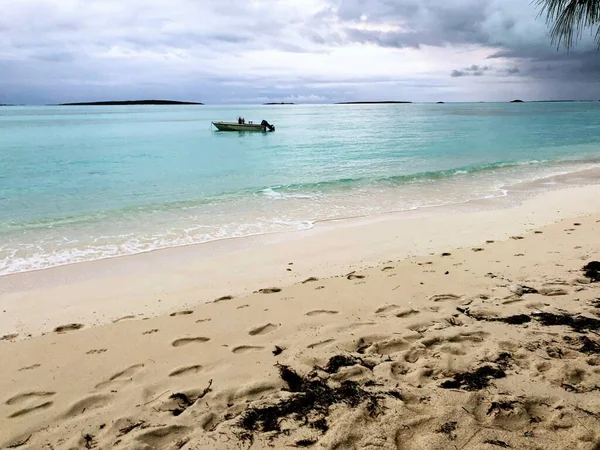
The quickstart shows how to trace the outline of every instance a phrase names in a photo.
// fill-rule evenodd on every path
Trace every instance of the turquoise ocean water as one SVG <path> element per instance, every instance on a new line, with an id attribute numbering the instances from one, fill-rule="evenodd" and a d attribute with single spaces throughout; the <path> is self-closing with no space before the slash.
<path id="1" fill-rule="evenodd" d="M 0 108 L 0 275 L 226 238 L 309 228 L 317 221 L 398 211 L 511 195 L 507 186 L 600 165 L 600 103 L 336 105 L 261 106 L 15 107 Z M 263 118 L 276 125 L 275 133 L 228 133 L 211 130 L 210 120 L 235 120 L 239 114 L 258 123 Z"/>

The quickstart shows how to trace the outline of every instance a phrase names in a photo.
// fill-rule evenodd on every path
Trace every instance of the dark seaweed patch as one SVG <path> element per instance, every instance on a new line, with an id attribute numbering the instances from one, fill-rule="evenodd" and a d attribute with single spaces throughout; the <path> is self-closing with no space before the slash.
<path id="1" fill-rule="evenodd" d="M 337 355 L 329 359 L 327 364 L 323 370 L 328 373 L 332 374 L 338 372 L 340 368 L 352 366 L 356 365 L 360 363 L 357 359 L 351 356 L 345 355 Z"/>
<path id="2" fill-rule="evenodd" d="M 590 330 L 596 330 L 600 329 L 600 320 L 583 316 L 574 316 L 566 314 L 556 314 L 544 312 L 532 313 L 532 318 L 533 318 L 545 326 L 569 326 L 575 331 L 581 333 Z"/>
<path id="3" fill-rule="evenodd" d="M 514 409 L 514 405 L 518 402 L 514 401 L 501 401 L 497 402 L 492 402 L 487 412 L 487 416 L 497 411 L 511 411 Z"/>
<path id="4" fill-rule="evenodd" d="M 457 307 L 458 311 L 478 321 L 497 322 L 505 323 L 513 325 L 519 325 L 531 322 L 531 317 L 525 314 L 514 315 L 502 318 L 492 317 L 486 317 L 474 314 L 470 312 L 467 308 L 463 308 Z"/>
<path id="5" fill-rule="evenodd" d="M 600 354 L 600 344 L 592 340 L 587 337 L 583 336 L 580 340 L 581 344 L 582 342 L 582 347 L 578 349 L 580 352 L 590 354 Z"/>
<path id="6" fill-rule="evenodd" d="M 593 282 L 600 282 L 600 261 L 591 261 L 583 267 L 584 275 L 585 277 L 589 278 Z"/>
<path id="7" fill-rule="evenodd" d="M 444 382 L 439 386 L 445 389 L 460 389 L 468 391 L 477 391 L 486 388 L 490 384 L 493 379 L 505 378 L 506 374 L 503 368 L 497 367 L 493 367 L 489 365 L 485 365 L 471 372 L 464 372 L 453 375 L 453 379 Z"/>
<path id="8" fill-rule="evenodd" d="M 458 307 L 457 310 L 471 318 L 479 321 L 496 322 L 500 322 L 514 325 L 518 325 L 530 322 L 534 319 L 545 326 L 568 326 L 579 333 L 583 333 L 589 330 L 596 330 L 600 329 L 600 320 L 579 315 L 559 314 L 544 312 L 538 312 L 534 313 L 530 316 L 525 314 L 514 315 L 503 318 L 489 317 L 482 316 L 471 313 L 467 308 L 462 308 Z"/>
<path id="9" fill-rule="evenodd" d="M 354 408 L 364 403 L 372 418 L 380 413 L 379 401 L 383 396 L 366 390 L 359 383 L 352 381 L 344 381 L 339 386 L 333 387 L 329 386 L 325 379 L 317 378 L 313 372 L 303 377 L 288 366 L 282 365 L 277 365 L 280 376 L 287 385 L 287 390 L 296 395 L 282 399 L 273 405 L 249 408 L 240 416 L 239 425 L 246 432 L 281 432 L 281 421 L 285 419 L 295 420 L 305 426 L 325 432 L 328 428 L 327 419 L 330 407 L 335 404 L 343 404 Z M 349 362 L 343 357 L 337 358 L 333 357 L 328 365 L 332 371 L 337 364 L 342 364 L 336 368 L 344 367 L 344 362 Z"/>

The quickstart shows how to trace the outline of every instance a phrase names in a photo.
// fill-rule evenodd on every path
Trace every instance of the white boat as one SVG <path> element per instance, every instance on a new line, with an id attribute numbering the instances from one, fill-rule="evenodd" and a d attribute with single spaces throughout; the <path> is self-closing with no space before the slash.
<path id="1" fill-rule="evenodd" d="M 262 132 L 271 131 L 275 131 L 274 125 L 269 124 L 265 119 L 259 124 L 250 123 L 230 122 L 219 121 L 211 123 L 220 131 L 257 131 Z"/>

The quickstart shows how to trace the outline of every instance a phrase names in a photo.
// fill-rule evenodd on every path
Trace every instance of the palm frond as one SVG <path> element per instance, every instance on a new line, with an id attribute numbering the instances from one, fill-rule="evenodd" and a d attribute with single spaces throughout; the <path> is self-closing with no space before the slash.
<path id="1" fill-rule="evenodd" d="M 546 22 L 551 25 L 551 32 L 552 43 L 556 43 L 559 48 L 562 44 L 568 49 L 574 45 L 575 41 L 580 39 L 584 30 L 590 28 L 597 27 L 600 23 L 600 0 L 534 0 L 537 5 L 541 7 L 540 11 L 540 15 L 546 15 Z M 600 48 L 600 27 L 595 34 L 595 40 Z"/>

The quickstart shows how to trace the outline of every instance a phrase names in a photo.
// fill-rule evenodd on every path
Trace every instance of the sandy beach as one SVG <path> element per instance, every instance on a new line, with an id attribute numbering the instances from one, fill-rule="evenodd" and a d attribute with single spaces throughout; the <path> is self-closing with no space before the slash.
<path id="1" fill-rule="evenodd" d="M 600 449 L 600 262 L 600 186 L 587 186 L 547 192 L 510 207 L 482 208 L 476 202 L 435 212 L 425 211 L 323 224 L 307 232 L 219 242 L 0 277 L 0 348 L 4 368 L 0 376 L 0 447 L 25 450 L 110 449 L 144 450 L 159 449 L 317 448 L 330 449 Z"/>

